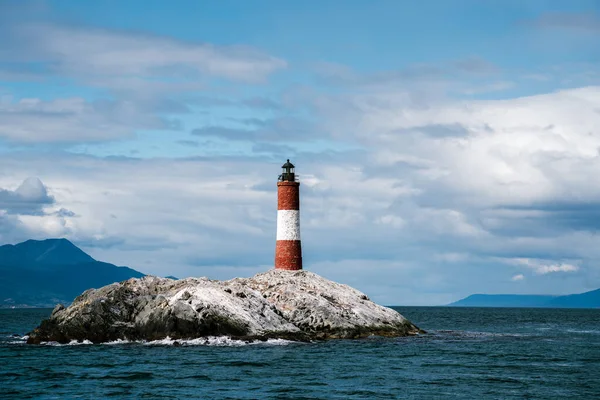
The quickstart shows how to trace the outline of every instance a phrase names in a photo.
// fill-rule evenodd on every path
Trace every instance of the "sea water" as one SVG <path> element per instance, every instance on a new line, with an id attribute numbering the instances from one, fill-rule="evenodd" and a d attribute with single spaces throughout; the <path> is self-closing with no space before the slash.
<path id="1" fill-rule="evenodd" d="M 473 398 L 514 399 L 600 398 L 600 310 L 488 308 L 394 307 L 428 333 L 417 337 L 391 338 L 372 337 L 360 340 L 334 340 L 325 342 L 297 343 L 281 340 L 253 343 L 214 337 L 183 341 L 167 339 L 154 342 L 133 342 L 122 341 L 98 345 L 85 343 L 25 345 L 26 334 L 52 311 L 45 309 L 18 309 L 0 310 L 0 397 L 18 399 L 125 398 L 286 399 Z"/>

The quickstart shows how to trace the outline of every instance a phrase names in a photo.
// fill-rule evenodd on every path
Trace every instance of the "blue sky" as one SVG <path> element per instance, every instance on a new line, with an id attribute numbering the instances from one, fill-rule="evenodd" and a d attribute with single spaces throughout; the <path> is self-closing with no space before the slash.
<path id="1" fill-rule="evenodd" d="M 275 235 L 276 179 L 281 163 L 291 157 L 302 179 L 302 233 L 306 268 L 361 289 L 385 304 L 428 305 L 445 304 L 472 293 L 571 293 L 600 288 L 599 187 L 597 173 L 600 167 L 600 5 L 595 1 L 320 1 L 292 2 L 270 1 L 167 2 L 157 1 L 0 1 L 0 243 L 13 243 L 29 238 L 67 237 L 97 258 L 157 275 L 204 276 L 221 279 L 253 274 L 272 267 Z"/>

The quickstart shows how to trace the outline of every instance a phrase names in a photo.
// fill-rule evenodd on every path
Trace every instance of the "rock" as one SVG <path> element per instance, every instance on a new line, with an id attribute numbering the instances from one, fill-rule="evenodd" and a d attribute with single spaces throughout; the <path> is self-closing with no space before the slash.
<path id="1" fill-rule="evenodd" d="M 189 339 L 210 336 L 226 336 L 247 340 L 263 340 L 274 338 L 306 341 L 320 339 L 359 338 L 371 335 L 402 336 L 418 334 L 422 331 L 394 310 L 374 304 L 366 295 L 351 287 L 330 281 L 311 272 L 270 270 L 250 278 L 237 278 L 227 281 L 218 281 L 205 278 L 190 278 L 179 280 L 155 277 L 134 278 L 97 289 L 91 289 L 78 296 L 68 308 L 58 304 L 48 319 L 43 321 L 29 336 L 28 343 L 38 344 L 44 341 L 68 342 L 88 340 L 94 343 L 123 340 Z"/>
<path id="2" fill-rule="evenodd" d="M 64 305 L 62 304 L 57 304 L 54 308 L 51 315 L 53 315 L 65 309 Z"/>

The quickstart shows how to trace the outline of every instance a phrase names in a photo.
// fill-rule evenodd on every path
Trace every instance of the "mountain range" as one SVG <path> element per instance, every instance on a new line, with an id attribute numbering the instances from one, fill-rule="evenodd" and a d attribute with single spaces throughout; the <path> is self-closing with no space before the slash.
<path id="1" fill-rule="evenodd" d="M 596 289 L 585 293 L 559 296 L 541 295 L 527 295 L 505 294 L 492 295 L 488 294 L 475 294 L 448 305 L 450 306 L 461 307 L 532 307 L 555 308 L 600 308 L 600 289 Z"/>
<path id="2" fill-rule="evenodd" d="M 54 307 L 57 303 L 70 304 L 74 298 L 89 288 L 99 288 L 108 284 L 129 279 L 133 277 L 142 277 L 144 274 L 128 267 L 121 267 L 108 263 L 97 261 L 66 239 L 49 239 L 41 241 L 31 240 L 14 245 L 6 245 L 0 246 L 0 308 L 13 307 Z"/>

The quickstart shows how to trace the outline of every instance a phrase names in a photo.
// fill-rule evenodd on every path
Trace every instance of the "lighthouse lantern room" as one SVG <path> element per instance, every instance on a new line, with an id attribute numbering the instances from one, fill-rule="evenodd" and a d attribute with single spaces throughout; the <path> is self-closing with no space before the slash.
<path id="1" fill-rule="evenodd" d="M 279 181 L 286 181 L 295 182 L 295 167 L 287 158 L 287 162 L 282 166 L 282 173 L 279 177 Z"/>
<path id="2" fill-rule="evenodd" d="M 297 180 L 295 173 L 295 166 L 288 160 L 282 167 L 282 174 L 279 175 L 277 184 L 278 190 L 277 236 L 275 258 L 275 268 L 281 270 L 302 270 L 302 262 L 300 234 L 299 188 L 300 184 Z"/>

